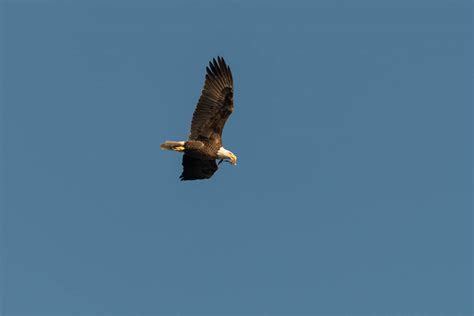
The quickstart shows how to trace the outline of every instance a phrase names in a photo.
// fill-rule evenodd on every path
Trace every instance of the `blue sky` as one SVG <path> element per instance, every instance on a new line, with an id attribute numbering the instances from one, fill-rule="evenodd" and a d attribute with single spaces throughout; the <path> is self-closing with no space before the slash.
<path id="1" fill-rule="evenodd" d="M 472 38 L 472 1 L 201 1 L 5 1 L 1 3 L 2 155 L 2 253 L 1 312 L 5 315 L 86 315 L 294 314 L 472 314 Z M 239 166 L 224 164 L 210 181 L 180 183 L 181 156 L 159 150 L 159 144 L 166 139 L 178 140 L 187 138 L 191 116 L 201 91 L 206 63 L 218 54 L 224 56 L 233 70 L 235 85 L 235 110 L 224 130 L 224 145 L 239 156 Z"/>

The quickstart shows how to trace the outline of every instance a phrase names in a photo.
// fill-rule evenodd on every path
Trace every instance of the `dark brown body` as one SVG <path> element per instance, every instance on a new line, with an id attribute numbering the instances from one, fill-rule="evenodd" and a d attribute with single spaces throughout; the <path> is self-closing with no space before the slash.
<path id="1" fill-rule="evenodd" d="M 183 166 L 183 171 L 180 177 L 181 180 L 186 180 L 209 179 L 218 169 L 218 165 L 216 164 L 217 154 L 219 148 L 216 143 L 201 141 L 186 141 L 182 164 Z"/>
<path id="2" fill-rule="evenodd" d="M 185 153 L 190 155 L 196 158 L 213 160 L 217 159 L 217 153 L 221 145 L 210 142 L 196 141 L 185 141 Z"/>

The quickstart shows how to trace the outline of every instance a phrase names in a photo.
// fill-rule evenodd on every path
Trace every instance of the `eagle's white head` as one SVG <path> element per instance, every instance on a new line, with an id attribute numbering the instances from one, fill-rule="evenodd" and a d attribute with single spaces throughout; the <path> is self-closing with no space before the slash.
<path id="1" fill-rule="evenodd" d="M 221 146 L 217 153 L 217 157 L 220 159 L 222 159 L 231 163 L 232 165 L 236 165 L 237 163 L 237 156 L 232 153 L 232 152 L 228 150 Z"/>

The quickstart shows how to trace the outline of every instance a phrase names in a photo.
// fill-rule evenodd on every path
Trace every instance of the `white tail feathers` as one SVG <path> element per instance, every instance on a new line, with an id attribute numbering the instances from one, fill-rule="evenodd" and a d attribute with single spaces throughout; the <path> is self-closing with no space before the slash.
<path id="1" fill-rule="evenodd" d="M 171 150 L 180 151 L 184 150 L 185 141 L 165 141 L 164 143 L 160 145 L 160 148 L 164 150 Z"/>

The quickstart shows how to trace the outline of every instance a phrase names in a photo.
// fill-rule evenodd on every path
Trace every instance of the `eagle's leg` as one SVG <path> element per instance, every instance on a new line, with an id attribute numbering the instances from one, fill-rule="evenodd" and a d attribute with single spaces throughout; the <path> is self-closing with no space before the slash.
<path id="1" fill-rule="evenodd" d="M 185 141 L 166 141 L 166 142 L 160 145 L 161 149 L 166 150 L 170 150 L 177 151 L 181 152 L 185 150 Z"/>

